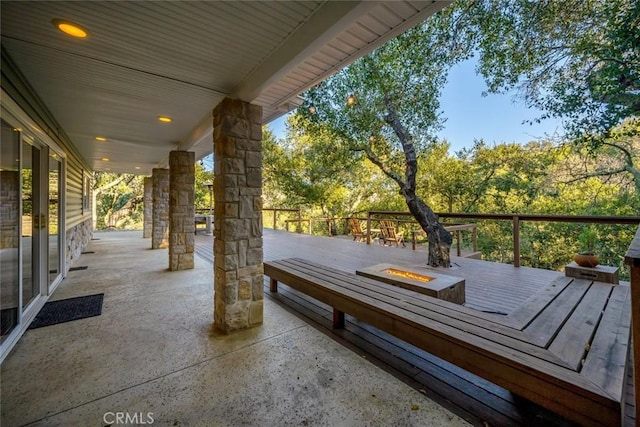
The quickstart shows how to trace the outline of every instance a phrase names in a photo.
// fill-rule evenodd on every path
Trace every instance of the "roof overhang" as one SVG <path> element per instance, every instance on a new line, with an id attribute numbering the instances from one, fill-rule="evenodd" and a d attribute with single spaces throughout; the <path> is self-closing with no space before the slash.
<path id="1" fill-rule="evenodd" d="M 212 152 L 212 109 L 226 96 L 263 106 L 263 121 L 267 123 L 301 105 L 299 94 L 397 35 L 418 24 L 451 2 L 447 1 L 386 1 L 194 2 L 71 2 L 26 1 L 1 3 L 2 46 L 84 158 L 96 170 L 148 174 L 153 167 L 166 164 L 169 151 L 177 149 L 195 151 L 198 159 Z M 70 20 L 84 26 L 90 35 L 85 39 L 74 39 L 60 33 L 50 22 L 54 19 Z M 169 115 L 174 121 L 169 124 L 159 123 L 158 115 Z M 107 140 L 101 143 L 95 137 L 103 137 Z"/>

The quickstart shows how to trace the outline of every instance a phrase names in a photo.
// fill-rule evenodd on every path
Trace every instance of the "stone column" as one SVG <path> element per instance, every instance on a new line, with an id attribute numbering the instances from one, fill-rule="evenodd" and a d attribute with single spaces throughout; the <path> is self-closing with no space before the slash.
<path id="1" fill-rule="evenodd" d="M 169 189 L 169 269 L 172 271 L 190 269 L 194 269 L 194 246 L 195 224 L 194 189 L 195 181 L 195 153 L 184 151 L 171 151 L 169 159 L 170 184 Z"/>
<path id="2" fill-rule="evenodd" d="M 153 188 L 153 192 L 152 203 L 153 207 L 152 220 L 152 249 L 168 248 L 168 227 L 169 205 L 169 169 L 154 168 L 152 172 Z"/>
<path id="3" fill-rule="evenodd" d="M 153 209 L 153 177 L 145 177 L 144 180 L 143 210 L 143 238 L 151 238 L 152 236 L 153 219 L 152 215 Z"/>
<path id="4" fill-rule="evenodd" d="M 214 326 L 226 333 L 258 325 L 263 322 L 263 251 L 262 228 L 262 108 L 242 101 L 225 98 L 214 110 L 214 198 L 215 202 L 214 215 L 215 220 L 214 235 Z"/>

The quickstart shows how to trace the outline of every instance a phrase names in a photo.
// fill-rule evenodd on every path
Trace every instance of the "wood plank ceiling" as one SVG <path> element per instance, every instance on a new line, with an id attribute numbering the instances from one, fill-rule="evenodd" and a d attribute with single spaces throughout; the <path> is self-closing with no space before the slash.
<path id="1" fill-rule="evenodd" d="M 194 150 L 198 159 L 212 152 L 211 111 L 226 95 L 262 105 L 265 124 L 296 107 L 300 103 L 299 94 L 396 35 L 421 22 L 451 2 L 443 1 L 334 2 L 317 0 L 313 1 L 225 2 L 147 2 L 5 1 L 0 3 L 2 48 L 26 78 L 84 158 L 96 170 L 148 174 L 153 167 L 165 165 L 170 149 Z M 59 32 L 52 24 L 53 19 L 70 20 L 84 27 L 90 35 L 85 39 L 73 39 Z M 172 117 L 173 123 L 164 124 L 156 120 L 161 114 Z M 96 141 L 96 137 L 107 138 L 104 142 Z"/>

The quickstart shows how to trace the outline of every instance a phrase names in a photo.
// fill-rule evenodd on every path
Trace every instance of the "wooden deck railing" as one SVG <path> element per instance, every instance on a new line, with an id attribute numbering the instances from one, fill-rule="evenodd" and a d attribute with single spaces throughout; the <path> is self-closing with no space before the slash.
<path id="1" fill-rule="evenodd" d="M 581 216 L 559 215 L 540 215 L 518 214 L 487 214 L 465 213 L 437 213 L 436 215 L 440 218 L 487 220 L 496 220 L 511 221 L 513 225 L 513 240 L 514 262 L 514 267 L 520 267 L 521 263 L 520 256 L 520 222 L 527 221 L 554 222 L 579 223 L 606 224 L 612 224 L 616 225 L 625 224 L 640 224 L 640 216 L 627 217 L 617 216 Z M 367 230 L 371 230 L 371 221 L 381 217 L 413 216 L 410 212 L 382 211 L 369 211 L 367 215 Z M 371 243 L 368 239 L 367 243 Z"/>
<path id="2" fill-rule="evenodd" d="M 631 304 L 632 311 L 631 330 L 633 357 L 634 389 L 635 398 L 636 420 L 640 417 L 640 321 L 640 228 L 639 228 L 627 251 L 625 258 L 625 264 L 629 266 L 630 270 Z"/>
<path id="3" fill-rule="evenodd" d="M 299 225 L 300 228 L 302 220 L 301 215 L 301 210 L 299 209 L 281 208 L 263 208 L 262 211 L 263 213 L 267 211 L 272 211 L 273 213 L 273 220 L 272 227 L 275 231 L 277 228 L 277 221 L 278 213 L 281 212 L 293 213 L 297 213 L 297 221 Z"/>

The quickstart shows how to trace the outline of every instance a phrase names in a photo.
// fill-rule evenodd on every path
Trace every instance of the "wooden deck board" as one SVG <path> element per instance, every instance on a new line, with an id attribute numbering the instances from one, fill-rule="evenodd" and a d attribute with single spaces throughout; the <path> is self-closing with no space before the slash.
<path id="1" fill-rule="evenodd" d="M 531 336 L 531 342 L 537 345 L 546 347 L 548 342 L 553 339 L 560 326 L 565 323 L 572 313 L 575 306 L 584 296 L 589 289 L 590 282 L 582 280 L 574 280 L 571 285 L 563 290 L 562 294 L 563 298 L 556 298 L 545 308 L 525 330 Z"/>
<path id="2" fill-rule="evenodd" d="M 287 284 L 314 298 L 324 302 L 340 313 L 348 313 L 411 344 L 428 351 L 505 388 L 586 425 L 620 425 L 621 413 L 620 391 L 614 399 L 588 378 L 561 362 L 557 355 L 546 349 L 529 344 L 528 339 L 517 340 L 499 333 L 500 325 L 480 319 L 475 322 L 460 321 L 454 312 L 440 314 L 414 304 L 413 300 L 422 300 L 426 305 L 434 299 L 417 293 L 411 298 L 401 288 L 357 276 L 353 273 L 337 271 L 333 266 L 325 266 L 298 258 L 264 262 L 264 273 L 271 278 L 272 285 L 278 282 Z M 572 304 L 598 298 L 601 289 L 610 292 L 612 285 L 589 283 L 587 289 L 595 288 L 586 299 L 579 299 Z M 581 309 L 576 312 L 576 319 L 583 312 L 589 312 Z M 578 347 L 580 360 L 585 350 Z M 345 323 L 341 315 L 340 328 Z M 563 301 L 562 295 L 557 301 Z"/>
<path id="3" fill-rule="evenodd" d="M 624 374 L 615 368 L 624 365 L 627 360 L 623 357 L 614 358 L 614 355 L 627 354 L 630 347 L 628 331 L 630 326 L 630 311 L 623 309 L 629 305 L 630 292 L 628 286 L 615 286 L 612 291 L 610 299 L 601 321 L 601 325 L 593 340 L 589 353 L 589 357 L 582 368 L 582 373 L 589 376 L 595 382 L 601 384 L 603 389 L 609 394 L 614 395 L 622 382 L 626 381 Z M 627 351 L 610 351 L 614 348 L 627 349 Z M 607 331 L 617 331 L 617 333 L 611 333 Z"/>
<path id="4" fill-rule="evenodd" d="M 555 354 L 559 356 L 565 361 L 575 370 L 579 370 L 581 363 L 591 344 L 592 338 L 599 325 L 600 318 L 605 307 L 612 288 L 605 286 L 591 286 L 589 291 L 577 306 L 575 310 L 567 321 L 561 328 L 549 348 Z M 602 326 L 614 326 L 614 323 L 608 323 Z"/>
<path id="5" fill-rule="evenodd" d="M 274 297 L 265 292 L 267 298 L 273 299 L 283 306 L 306 317 L 328 334 L 380 363 L 383 367 L 415 387 L 425 389 L 425 394 L 477 425 L 487 422 L 497 425 L 571 425 L 561 417 L 490 383 L 488 388 L 481 385 L 485 381 L 466 371 L 454 366 L 452 370 L 446 369 L 447 363 L 427 353 L 423 356 L 420 350 L 370 326 L 347 316 L 347 328 L 342 331 L 331 331 L 332 314 L 330 308 L 294 290 L 287 290 Z M 467 305 L 487 311 L 512 312 L 554 279 L 564 280 L 564 276 L 557 272 L 515 267 L 506 265 L 453 257 L 455 269 L 445 272 L 435 269 L 442 274 L 450 274 L 467 279 Z M 382 262 L 393 262 L 424 266 L 426 262 L 426 254 L 408 250 L 368 245 L 343 239 L 327 238 L 265 230 L 264 240 L 265 261 L 296 256 L 309 258 L 321 264 L 329 264 L 342 270 L 351 271 Z M 212 263 L 212 238 L 208 236 L 196 236 L 196 254 Z M 627 409 L 624 420 L 626 426 L 635 425 L 632 385 L 626 392 Z M 632 375 L 630 371 L 625 381 L 632 384 Z M 503 320 L 507 316 L 495 316 Z M 264 286 L 268 290 L 268 280 Z"/>
<path id="6" fill-rule="evenodd" d="M 428 268 L 426 264 L 426 253 L 411 250 L 406 248 L 386 247 L 374 244 L 369 245 L 347 239 L 313 236 L 264 229 L 264 261 L 293 257 L 305 258 L 346 271 L 353 271 L 386 262 L 401 263 Z M 522 267 L 517 269 L 510 265 L 452 256 L 452 269 L 431 269 L 436 272 L 466 278 L 466 306 L 483 311 L 507 314 L 524 303 L 534 293 L 562 274 L 558 272 Z"/>

